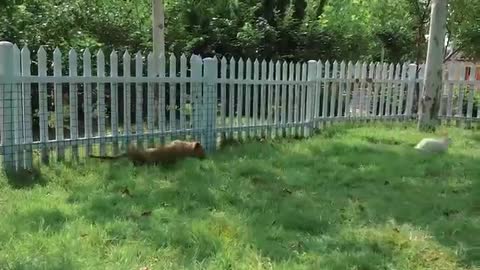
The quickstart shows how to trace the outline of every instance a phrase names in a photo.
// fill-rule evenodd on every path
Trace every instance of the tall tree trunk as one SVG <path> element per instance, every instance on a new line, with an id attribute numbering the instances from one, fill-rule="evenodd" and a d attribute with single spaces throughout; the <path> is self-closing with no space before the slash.
<path id="1" fill-rule="evenodd" d="M 431 0 L 427 0 L 423 5 L 417 0 L 409 0 L 413 8 L 413 13 L 416 18 L 416 63 L 417 67 L 416 72 L 416 77 L 418 77 L 420 73 L 420 67 L 421 61 L 425 59 L 424 45 L 426 41 L 425 39 L 426 25 L 430 19 L 430 15 L 429 13 L 431 4 Z M 414 98 L 414 102 L 413 107 L 416 113 L 418 113 L 419 108 L 418 104 L 420 100 L 420 87 L 417 83 L 415 86 Z"/>
<path id="2" fill-rule="evenodd" d="M 164 24 L 165 16 L 163 0 L 152 0 L 152 28 L 153 44 L 153 48 L 154 56 L 158 57 L 161 53 L 165 54 L 165 26 Z"/>
<path id="3" fill-rule="evenodd" d="M 440 95 L 443 83 L 443 76 L 442 67 L 444 55 L 444 48 L 446 29 L 446 24 L 448 4 L 448 0 L 433 0 L 432 4 L 428 47 L 425 69 L 424 87 L 420 101 L 419 108 L 419 112 L 418 129 L 422 131 L 434 131 L 438 123 L 438 113 L 440 105 Z"/>

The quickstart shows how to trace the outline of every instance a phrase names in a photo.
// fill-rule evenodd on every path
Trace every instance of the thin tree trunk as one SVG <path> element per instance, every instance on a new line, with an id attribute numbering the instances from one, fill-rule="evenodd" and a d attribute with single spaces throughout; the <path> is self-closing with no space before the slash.
<path id="1" fill-rule="evenodd" d="M 165 39 L 164 35 L 165 29 L 164 20 L 165 20 L 163 0 L 152 0 L 152 15 L 153 19 L 152 23 L 153 47 L 154 56 L 158 57 L 160 54 L 165 53 Z"/>
<path id="2" fill-rule="evenodd" d="M 440 105 L 440 100 L 439 95 L 441 91 L 443 83 L 443 76 L 442 67 L 444 55 L 444 48 L 446 29 L 447 9 L 448 0 L 434 0 L 432 3 L 429 36 L 428 48 L 425 69 L 424 87 L 420 101 L 419 108 L 419 112 L 418 129 L 422 131 L 434 131 L 438 123 L 438 112 Z"/>

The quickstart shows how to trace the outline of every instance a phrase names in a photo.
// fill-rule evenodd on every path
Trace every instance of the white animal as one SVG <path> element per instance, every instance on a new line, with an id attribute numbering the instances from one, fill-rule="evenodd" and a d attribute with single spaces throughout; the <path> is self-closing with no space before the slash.
<path id="1" fill-rule="evenodd" d="M 452 142 L 451 138 L 445 137 L 441 138 L 425 138 L 420 141 L 415 147 L 415 149 L 416 149 L 423 152 L 436 153 L 442 153 L 447 151 L 449 146 Z"/>

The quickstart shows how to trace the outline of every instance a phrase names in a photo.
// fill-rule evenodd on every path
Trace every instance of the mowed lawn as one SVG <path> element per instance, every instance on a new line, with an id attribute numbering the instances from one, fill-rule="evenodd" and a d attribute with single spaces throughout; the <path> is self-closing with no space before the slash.
<path id="1" fill-rule="evenodd" d="M 2 177 L 0 181 L 0 269 L 142 269 L 286 269 L 409 269 L 480 269 L 480 131 L 450 128 L 449 133 L 455 142 L 447 155 L 430 156 L 417 153 L 412 147 L 424 136 L 411 126 L 378 124 L 367 127 L 330 127 L 310 139 L 252 142 L 226 146 L 205 161 L 185 160 L 172 168 L 152 167 L 134 167 L 126 161 L 117 162 L 90 160 L 84 165 L 53 164 L 41 167 L 41 177 L 28 185 L 17 179 Z"/>

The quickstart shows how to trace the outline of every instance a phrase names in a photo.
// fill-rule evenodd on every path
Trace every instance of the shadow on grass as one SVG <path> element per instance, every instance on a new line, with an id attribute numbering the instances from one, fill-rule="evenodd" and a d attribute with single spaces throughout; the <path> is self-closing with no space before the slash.
<path id="1" fill-rule="evenodd" d="M 218 213 L 226 213 L 238 217 L 245 228 L 245 233 L 236 236 L 275 261 L 286 261 L 303 252 L 313 252 L 335 260 L 340 266 L 376 258 L 379 262 L 393 260 L 395 247 L 381 247 L 377 244 L 356 244 L 365 257 L 335 257 L 338 252 L 351 253 L 352 245 L 336 236 L 347 228 L 380 226 L 393 221 L 397 224 L 407 224 L 433 235 L 435 241 L 447 247 L 460 250 L 460 260 L 467 265 L 479 265 L 480 259 L 477 248 L 480 243 L 474 236 L 480 229 L 474 220 L 480 213 L 480 180 L 479 160 L 468 156 L 449 154 L 434 156 L 421 155 L 407 144 L 397 141 L 386 141 L 375 136 L 362 138 L 358 141 L 345 142 L 345 132 L 339 129 L 315 138 L 296 143 L 270 142 L 253 142 L 240 146 L 226 145 L 223 150 L 205 161 L 187 160 L 170 168 L 152 167 L 136 167 L 120 162 L 109 163 L 99 185 L 85 187 L 71 197 L 71 202 L 80 205 L 80 213 L 95 223 L 107 224 L 119 220 L 138 229 L 137 234 L 146 238 L 155 247 L 173 246 L 183 251 L 186 255 L 201 261 L 218 253 L 222 245 L 223 238 L 211 232 L 218 225 L 210 220 Z M 127 239 L 126 232 L 119 229 L 109 231 L 114 239 Z M 392 232 L 402 229 L 392 226 Z"/>
<path id="2" fill-rule="evenodd" d="M 47 184 L 46 178 L 42 175 L 38 169 L 34 168 L 30 170 L 22 170 L 18 171 L 10 170 L 4 171 L 5 177 L 7 180 L 8 185 L 15 189 L 20 189 L 31 188 L 37 185 L 44 186 Z"/>
<path id="3" fill-rule="evenodd" d="M 46 232 L 53 233 L 59 232 L 64 226 L 68 218 L 65 213 L 64 213 L 58 209 L 53 209 L 35 208 L 29 211 L 16 214 L 13 218 L 12 223 L 16 225 L 16 229 L 24 233 Z"/>

